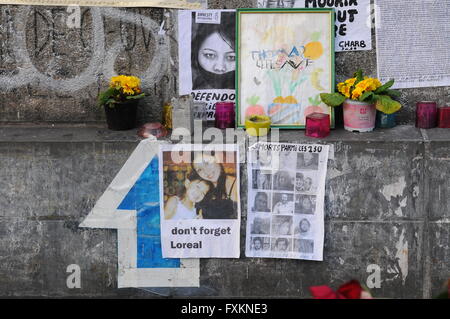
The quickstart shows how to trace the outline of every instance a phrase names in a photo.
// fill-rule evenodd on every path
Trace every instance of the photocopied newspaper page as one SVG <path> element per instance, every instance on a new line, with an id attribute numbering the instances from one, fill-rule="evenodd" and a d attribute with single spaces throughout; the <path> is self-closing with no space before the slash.
<path id="1" fill-rule="evenodd" d="M 323 261 L 324 225 L 324 203 L 325 183 L 329 150 L 329 145 L 305 144 L 284 144 L 259 142 L 249 148 L 248 173 L 248 200 L 246 242 L 246 257 L 298 259 Z"/>
<path id="2" fill-rule="evenodd" d="M 406 2 L 402 1 L 383 1 L 376 0 L 377 16 L 377 25 L 376 29 L 378 77 L 382 83 L 395 78 L 394 88 L 409 88 L 443 86 L 450 86 L 450 1 L 434 1 L 410 0 Z"/>

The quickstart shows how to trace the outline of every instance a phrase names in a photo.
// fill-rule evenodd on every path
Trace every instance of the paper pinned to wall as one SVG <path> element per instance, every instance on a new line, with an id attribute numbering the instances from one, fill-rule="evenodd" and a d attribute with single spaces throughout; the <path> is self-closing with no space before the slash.
<path id="1" fill-rule="evenodd" d="M 249 147 L 248 176 L 248 197 L 246 251 L 246 257 L 297 259 L 323 261 L 324 228 L 324 203 L 325 183 L 329 150 L 329 145 L 261 143 Z"/>
<path id="2" fill-rule="evenodd" d="M 394 88 L 409 88 L 443 86 L 450 86 L 450 25 L 449 21 L 450 1 L 433 1 L 411 0 L 406 3 L 393 1 L 376 1 L 377 15 L 377 26 L 376 30 L 377 46 L 378 77 L 383 82 L 395 79 Z"/>
<path id="3" fill-rule="evenodd" d="M 235 102 L 235 10 L 224 10 L 192 11 L 180 10 L 178 17 L 179 85 L 179 95 L 191 94 L 195 102 L 205 102 L 207 106 L 207 114 L 208 120 L 214 120 L 216 102 Z"/>
<path id="4" fill-rule="evenodd" d="M 314 0 L 258 0 L 258 8 L 335 8 L 336 12 L 335 31 L 336 40 L 335 41 L 335 52 L 348 51 L 360 51 L 372 49 L 371 32 L 371 13 L 370 0 L 334 0 L 330 1 Z"/>
<path id="5" fill-rule="evenodd" d="M 160 171 L 164 173 L 160 176 L 161 230 L 161 239 L 164 258 L 239 258 L 240 252 L 240 204 L 239 159 L 238 146 L 234 144 L 216 145 L 204 145 L 179 144 L 175 145 L 163 145 L 161 151 Z"/>
<path id="6" fill-rule="evenodd" d="M 0 4 L 25 5 L 61 6 L 90 6 L 113 7 L 156 7 L 167 8 L 190 9 L 207 9 L 207 0 L 133 0 L 129 1 L 111 0 L 0 0 Z"/>

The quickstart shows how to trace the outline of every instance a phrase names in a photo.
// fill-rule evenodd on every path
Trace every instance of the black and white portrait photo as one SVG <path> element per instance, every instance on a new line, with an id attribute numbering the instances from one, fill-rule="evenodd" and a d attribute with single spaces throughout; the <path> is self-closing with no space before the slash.
<path id="1" fill-rule="evenodd" d="M 256 192 L 254 198 L 252 209 L 252 212 L 269 212 L 271 211 L 270 206 L 270 195 L 272 194 L 265 192 Z"/>
<path id="2" fill-rule="evenodd" d="M 235 84 L 235 12 L 217 12 L 217 14 L 221 14 L 220 23 L 197 23 L 196 18 L 196 12 L 193 12 L 192 23 L 192 45 L 191 50 L 192 90 L 216 89 L 235 89 Z"/>
<path id="3" fill-rule="evenodd" d="M 278 171 L 274 174 L 273 179 L 273 190 L 290 191 L 294 191 L 294 187 L 295 177 L 293 172 L 285 170 L 287 171 L 282 170 L 284 171 Z"/>
<path id="4" fill-rule="evenodd" d="M 260 217 L 256 216 L 253 220 L 251 226 L 251 234 L 270 234 L 270 217 Z"/>
<path id="5" fill-rule="evenodd" d="M 273 196 L 273 208 L 272 210 L 273 214 L 293 214 L 294 208 L 294 196 L 293 194 L 281 193 L 274 193 Z"/>
<path id="6" fill-rule="evenodd" d="M 295 198 L 295 213 L 298 214 L 314 214 L 316 207 L 316 196 L 310 195 L 296 195 Z"/>
<path id="7" fill-rule="evenodd" d="M 313 231 L 313 227 L 312 222 L 309 217 L 301 216 L 295 216 L 294 219 L 294 235 L 303 238 L 308 238 L 312 237 Z"/>
<path id="8" fill-rule="evenodd" d="M 317 190 L 317 177 L 315 173 L 313 172 L 304 171 L 302 172 L 298 172 L 296 173 L 295 182 L 295 191 L 299 193 L 308 193 L 306 194 L 315 193 Z"/>
<path id="9" fill-rule="evenodd" d="M 271 190 L 272 188 L 272 175 L 271 171 L 267 171 L 261 170 L 257 169 L 259 170 L 253 170 L 252 181 L 252 185 L 253 189 L 264 190 Z"/>
<path id="10" fill-rule="evenodd" d="M 273 216 L 272 221 L 272 234 L 279 235 L 284 235 L 284 236 L 288 235 L 292 235 L 293 221 L 293 217 L 291 216 Z"/>
<path id="11" fill-rule="evenodd" d="M 272 251 L 277 252 L 287 252 L 291 250 L 292 246 L 292 239 L 283 237 L 274 237 L 276 238 L 272 238 Z"/>
<path id="12" fill-rule="evenodd" d="M 270 249 L 270 237 L 251 237 L 250 246 L 250 250 L 251 250 L 255 252 L 266 251 Z"/>
<path id="13" fill-rule="evenodd" d="M 294 170 L 296 168 L 297 158 L 297 153 L 295 152 L 280 152 L 279 155 L 280 153 L 279 157 L 280 167 L 284 169 Z"/>
<path id="14" fill-rule="evenodd" d="M 313 153 L 297 153 L 297 169 L 300 170 L 318 170 L 319 160 L 319 154 Z"/>
<path id="15" fill-rule="evenodd" d="M 314 240 L 304 239 L 299 239 L 294 240 L 294 250 L 303 254 L 310 254 L 314 253 Z"/>

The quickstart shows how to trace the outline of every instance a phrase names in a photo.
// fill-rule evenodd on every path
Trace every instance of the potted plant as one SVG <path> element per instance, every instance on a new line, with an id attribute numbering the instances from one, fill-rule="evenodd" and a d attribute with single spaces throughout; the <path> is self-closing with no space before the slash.
<path id="1" fill-rule="evenodd" d="M 99 106 L 103 106 L 105 111 L 108 128 L 112 130 L 128 130 L 136 127 L 136 123 L 137 107 L 140 99 L 144 97 L 145 94 L 141 91 L 139 78 L 134 76 L 119 75 L 111 78 L 109 88 L 105 91 L 100 93 L 98 99 Z"/>
<path id="2" fill-rule="evenodd" d="M 398 111 L 401 107 L 400 103 L 391 98 L 401 95 L 398 91 L 390 89 L 394 83 L 393 79 L 383 84 L 376 78 L 363 77 L 363 72 L 360 70 L 355 73 L 353 78 L 348 79 L 344 82 L 337 84 L 338 93 L 324 93 L 320 94 L 321 100 L 326 104 L 333 107 L 343 104 L 344 122 L 344 128 L 350 131 L 365 132 L 369 132 L 373 130 L 375 126 L 376 114 L 377 110 L 385 114 L 392 114 Z"/>

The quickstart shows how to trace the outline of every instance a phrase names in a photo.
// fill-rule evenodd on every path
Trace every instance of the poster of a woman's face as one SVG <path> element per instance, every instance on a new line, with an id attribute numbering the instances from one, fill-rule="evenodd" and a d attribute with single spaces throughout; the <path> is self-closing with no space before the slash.
<path id="1" fill-rule="evenodd" d="M 192 36 L 191 59 L 193 90 L 210 89 L 235 89 L 235 12 L 221 12 L 220 24 L 210 23 L 196 23 L 196 13 L 193 11 L 192 24 Z"/>

